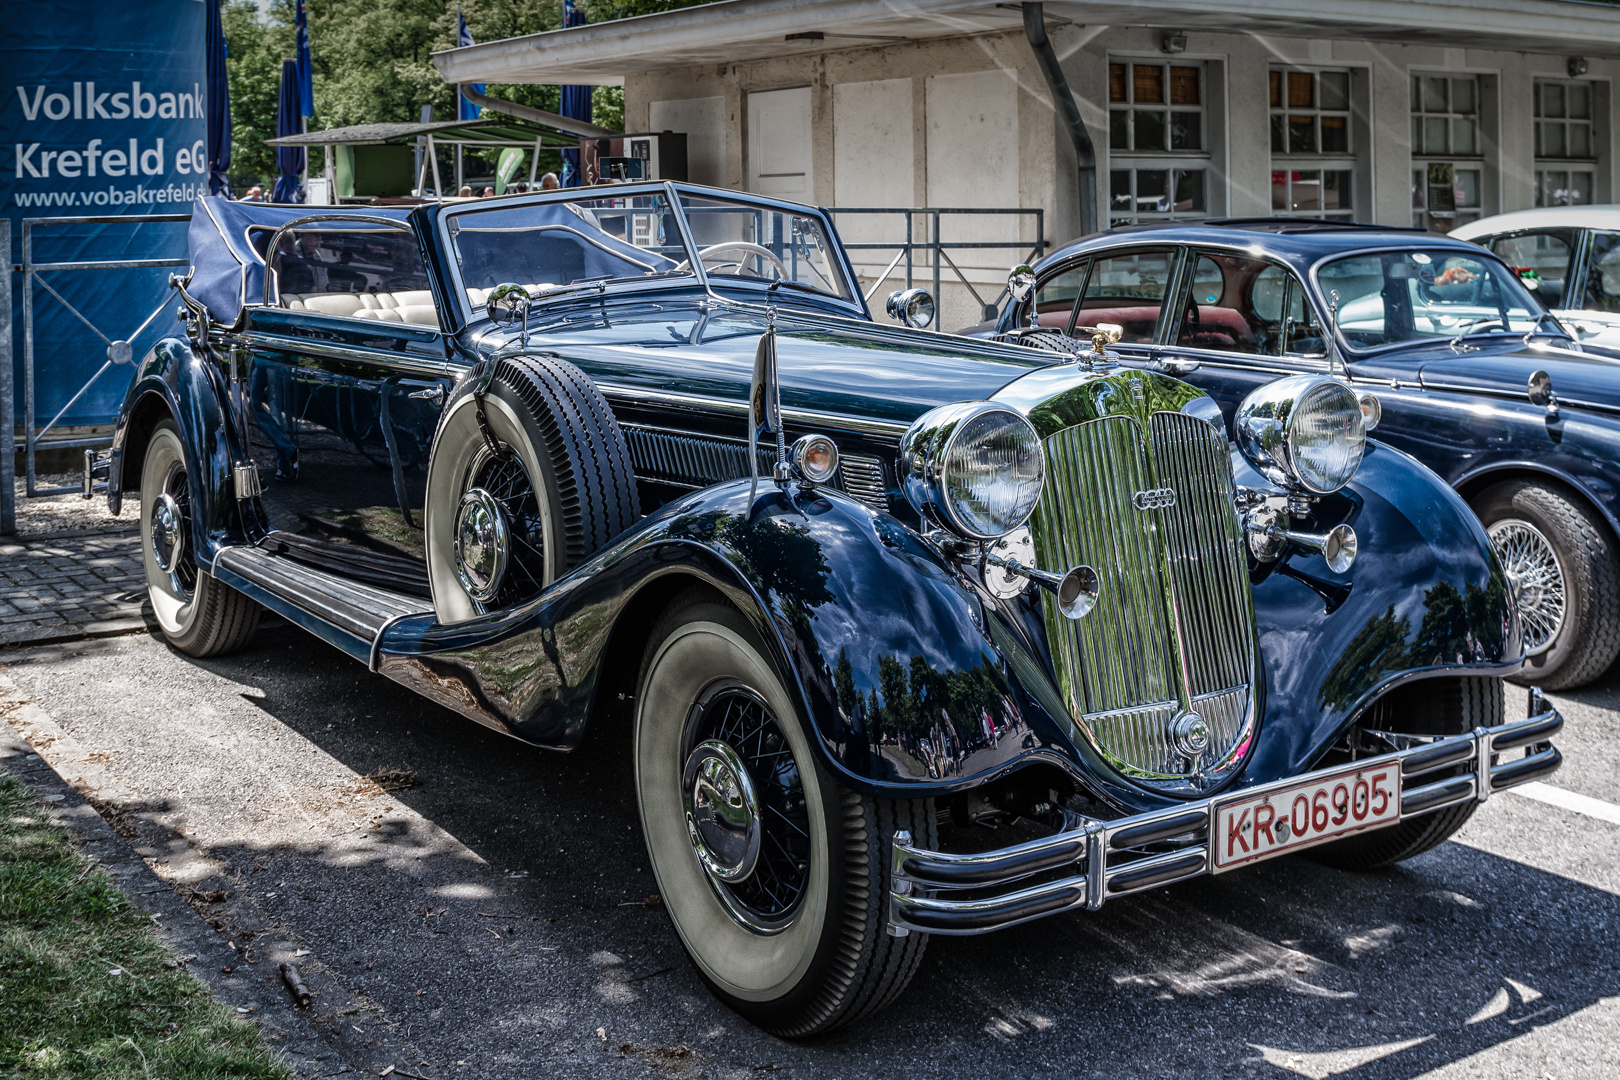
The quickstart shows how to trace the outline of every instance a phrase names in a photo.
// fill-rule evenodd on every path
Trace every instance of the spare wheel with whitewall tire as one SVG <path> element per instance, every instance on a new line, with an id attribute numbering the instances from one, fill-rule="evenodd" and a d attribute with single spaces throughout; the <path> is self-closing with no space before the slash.
<path id="1" fill-rule="evenodd" d="M 819 763 L 790 692 L 754 626 L 717 592 L 699 586 L 673 600 L 653 630 L 642 667 L 634 731 L 635 781 L 642 825 L 663 905 L 699 975 L 726 1004 L 769 1032 L 787 1038 L 817 1035 L 872 1014 L 897 997 L 917 971 L 927 938 L 919 932 L 896 938 L 887 932 L 893 833 L 903 828 L 930 845 L 937 836 L 932 800 L 876 800 L 843 786 Z"/>
<path id="2" fill-rule="evenodd" d="M 435 439 L 427 477 L 424 529 L 429 578 L 436 613 L 442 624 L 458 623 L 529 600 L 638 520 L 638 498 L 628 446 L 608 403 L 582 371 L 557 357 L 519 356 L 499 360 L 485 390 L 475 376 L 463 380 L 446 402 Z"/>

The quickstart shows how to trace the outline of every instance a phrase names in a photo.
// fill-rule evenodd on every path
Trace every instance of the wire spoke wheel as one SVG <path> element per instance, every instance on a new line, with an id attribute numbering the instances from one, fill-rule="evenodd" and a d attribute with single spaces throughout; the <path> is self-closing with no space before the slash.
<path id="1" fill-rule="evenodd" d="M 810 824 L 800 771 L 780 724 L 765 701 L 743 684 L 727 680 L 707 689 L 691 712 L 683 741 L 683 759 L 706 742 L 718 742 L 730 748 L 747 771 L 758 805 L 759 855 L 750 874 L 738 881 L 710 879 L 737 920 L 757 931 L 772 932 L 790 921 L 802 901 L 809 878 L 810 850 Z"/>
<path id="2" fill-rule="evenodd" d="M 1547 648 L 1562 628 L 1567 610 L 1565 575 L 1552 542 L 1538 529 L 1523 519 L 1504 518 L 1489 525 L 1488 534 L 1507 575 L 1513 599 L 1521 620 L 1526 653 L 1534 655 Z"/>
<path id="3" fill-rule="evenodd" d="M 481 606 L 486 610 L 499 610 L 538 596 L 546 584 L 545 541 L 545 523 L 535 486 L 518 453 L 503 441 L 497 453 L 483 447 L 472 461 L 467 484 L 468 490 L 481 489 L 489 494 L 504 514 L 512 547 L 495 597 Z"/>

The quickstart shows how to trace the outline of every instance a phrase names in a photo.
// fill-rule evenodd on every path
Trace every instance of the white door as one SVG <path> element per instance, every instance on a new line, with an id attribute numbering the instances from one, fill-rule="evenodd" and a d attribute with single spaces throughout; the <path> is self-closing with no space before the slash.
<path id="1" fill-rule="evenodd" d="M 811 91 L 808 87 L 749 93 L 748 99 L 748 189 L 754 192 L 807 203 L 814 203 L 811 139 Z"/>

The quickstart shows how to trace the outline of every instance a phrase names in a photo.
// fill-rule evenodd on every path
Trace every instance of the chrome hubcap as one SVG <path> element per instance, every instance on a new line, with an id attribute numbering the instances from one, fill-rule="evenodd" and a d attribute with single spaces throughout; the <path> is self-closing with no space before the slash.
<path id="1" fill-rule="evenodd" d="M 164 492 L 158 496 L 152 512 L 149 541 L 154 558 L 160 570 L 166 574 L 172 574 L 179 565 L 184 547 L 185 526 L 182 509 L 172 494 Z"/>
<path id="2" fill-rule="evenodd" d="M 1506 574 L 1514 604 L 1521 621 L 1525 648 L 1528 654 L 1538 654 L 1549 646 L 1561 630 L 1567 608 L 1565 577 L 1552 544 L 1542 532 L 1530 523 L 1519 519 L 1502 519 L 1490 525 L 1487 531 Z"/>
<path id="3" fill-rule="evenodd" d="M 733 883 L 745 880 L 754 872 L 759 858 L 762 832 L 760 806 L 750 774 L 735 751 L 726 742 L 707 740 L 699 744 L 689 756 L 684 768 L 682 789 L 689 837 L 696 855 L 708 874 L 719 882 Z"/>
<path id="4" fill-rule="evenodd" d="M 504 576 L 510 547 L 509 529 L 505 513 L 498 501 L 484 489 L 474 488 L 464 493 L 457 515 L 454 546 L 457 577 L 470 598 L 479 603 L 486 603 L 497 594 Z"/>

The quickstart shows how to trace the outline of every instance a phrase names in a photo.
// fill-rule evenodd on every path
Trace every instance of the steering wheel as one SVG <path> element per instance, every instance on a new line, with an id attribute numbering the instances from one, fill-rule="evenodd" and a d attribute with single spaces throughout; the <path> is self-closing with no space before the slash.
<path id="1" fill-rule="evenodd" d="M 719 265 L 734 265 L 740 270 L 747 256 L 757 256 L 769 261 L 777 271 L 780 278 L 787 279 L 791 277 L 788 267 L 769 249 L 759 244 L 742 241 L 727 241 L 714 244 L 700 250 L 699 257 L 708 266 L 707 260 L 710 255 L 722 251 L 739 251 L 745 253 L 744 259 L 720 263 Z M 675 269 L 680 270 L 687 268 L 691 260 L 683 260 Z"/>

